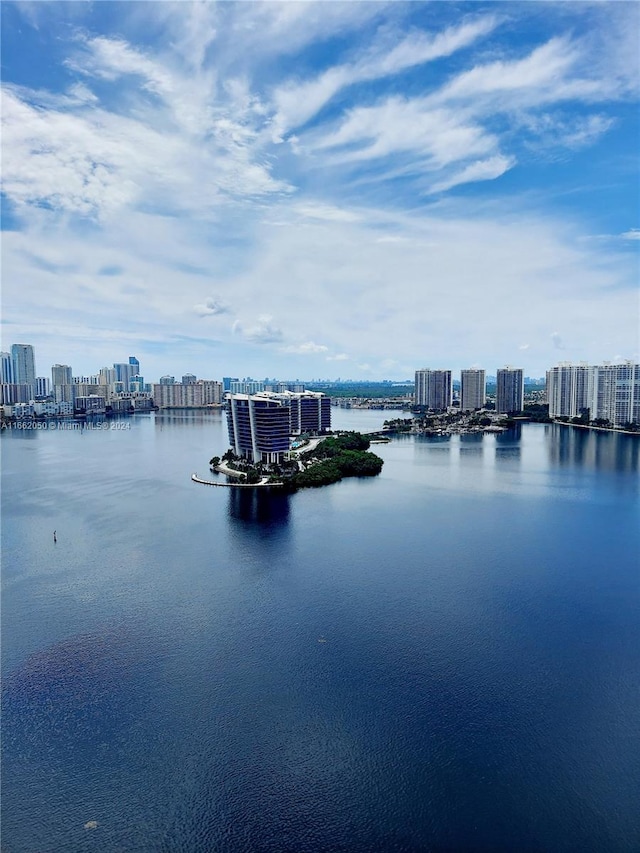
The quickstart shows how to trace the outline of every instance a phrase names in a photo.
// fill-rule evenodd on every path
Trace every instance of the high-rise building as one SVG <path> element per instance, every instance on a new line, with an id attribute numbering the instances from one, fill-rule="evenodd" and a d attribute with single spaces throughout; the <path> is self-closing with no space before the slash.
<path id="1" fill-rule="evenodd" d="M 239 381 L 238 377 L 223 377 L 222 384 L 223 382 L 223 391 L 228 393 L 231 389 L 231 383 Z"/>
<path id="2" fill-rule="evenodd" d="M 34 349 L 32 345 L 24 344 L 14 344 L 11 348 L 11 355 L 13 367 L 13 379 L 16 384 L 24 384 L 35 385 L 36 374 Z"/>
<path id="3" fill-rule="evenodd" d="M 0 352 L 0 372 L 1 370 L 0 380 L 2 384 L 11 384 L 14 382 L 13 373 L 13 363 L 11 353 L 7 352 Z"/>
<path id="4" fill-rule="evenodd" d="M 461 411 L 473 411 L 484 407 L 486 398 L 486 372 L 482 369 L 467 369 L 461 371 Z"/>
<path id="5" fill-rule="evenodd" d="M 452 403 L 452 375 L 450 370 L 431 370 L 426 368 L 415 371 L 415 405 L 436 411 L 446 410 Z"/>
<path id="6" fill-rule="evenodd" d="M 35 384 L 35 395 L 39 397 L 45 397 L 49 395 L 50 384 L 48 377 L 36 377 Z"/>
<path id="7" fill-rule="evenodd" d="M 138 359 L 134 356 L 130 356 L 128 360 L 129 364 L 133 369 L 133 375 L 140 375 L 140 364 Z"/>
<path id="8" fill-rule="evenodd" d="M 629 362 L 624 364 L 612 365 L 601 365 L 590 367 L 591 373 L 589 391 L 589 402 L 590 416 L 592 420 L 600 419 L 608 421 L 615 426 L 620 427 L 628 423 L 640 423 L 640 364 Z"/>
<path id="9" fill-rule="evenodd" d="M 331 399 L 322 393 L 305 390 L 301 392 L 292 392 L 288 391 L 282 392 L 278 395 L 287 401 L 290 409 L 290 435 L 298 435 L 305 433 L 322 433 L 329 429 L 331 424 Z"/>
<path id="10" fill-rule="evenodd" d="M 52 378 L 51 383 L 53 396 L 57 403 L 63 402 L 74 403 L 77 392 L 77 388 L 72 376 L 72 368 L 68 365 L 56 364 L 52 366 Z"/>
<path id="11" fill-rule="evenodd" d="M 523 370 L 519 368 L 512 368 L 508 366 L 497 370 L 496 393 L 496 412 L 505 414 L 520 412 L 524 409 L 524 381 Z"/>
<path id="12" fill-rule="evenodd" d="M 230 443 L 236 455 L 245 457 L 254 462 L 278 463 L 282 461 L 290 446 L 290 436 L 304 432 L 325 432 L 330 429 L 331 421 L 330 398 L 318 392 L 305 391 L 301 393 L 286 392 L 282 393 L 264 392 L 253 394 L 227 394 L 227 417 Z"/>
<path id="13" fill-rule="evenodd" d="M 231 380 L 230 385 L 230 392 L 233 394 L 247 394 L 252 395 L 265 390 L 263 381 L 247 378 L 242 380 Z"/>
<path id="14" fill-rule="evenodd" d="M 207 406 L 212 405 L 219 405 L 222 401 L 222 383 L 215 380 L 198 380 L 197 384 L 202 385 L 203 405 Z"/>
<path id="15" fill-rule="evenodd" d="M 196 375 L 188 373 L 182 376 L 182 384 L 185 385 L 194 384 L 197 380 L 197 379 Z"/>
<path id="16" fill-rule="evenodd" d="M 589 389 L 593 368 L 586 365 L 574 365 L 563 363 L 547 371 L 546 386 L 550 417 L 579 417 L 584 414 L 588 414 L 590 404 L 589 397 Z"/>
<path id="17" fill-rule="evenodd" d="M 165 375 L 161 377 L 160 376 L 159 383 L 161 385 L 173 385 L 175 382 L 175 376 Z"/>
<path id="18" fill-rule="evenodd" d="M 131 378 L 139 372 L 139 363 L 137 366 L 130 363 L 114 363 L 113 367 L 116 372 L 116 381 L 124 382 L 124 387 L 128 389 Z"/>
<path id="19" fill-rule="evenodd" d="M 98 379 L 98 383 L 102 385 L 110 386 L 117 381 L 117 377 L 116 372 L 114 368 L 104 367 L 100 369 Z"/>
<path id="20" fill-rule="evenodd" d="M 577 366 L 565 363 L 552 368 L 547 372 L 547 394 L 550 418 L 587 416 L 591 420 L 602 420 L 610 422 L 613 426 L 620 427 L 628 423 L 640 423 L 640 365 L 629 361 L 624 364 L 582 365 Z"/>
<path id="21" fill-rule="evenodd" d="M 0 404 L 5 405 L 5 404 L 28 403 L 33 399 L 33 385 L 29 384 L 4 383 L 0 385 Z"/>
<path id="22" fill-rule="evenodd" d="M 73 383 L 72 370 L 71 366 L 67 365 L 56 364 L 51 367 L 52 375 L 51 383 L 54 388 L 60 385 L 69 385 Z"/>

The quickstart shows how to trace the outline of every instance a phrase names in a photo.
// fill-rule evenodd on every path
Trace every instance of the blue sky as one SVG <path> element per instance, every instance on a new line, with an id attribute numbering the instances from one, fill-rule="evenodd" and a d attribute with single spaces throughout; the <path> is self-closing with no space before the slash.
<path id="1" fill-rule="evenodd" d="M 522 366 L 533 377 L 560 361 L 639 359 L 638 278 L 640 117 L 638 112 L 640 9 L 638 3 L 327 2 L 107 3 L 2 3 L 3 350 L 16 341 L 35 344 L 38 374 L 48 375 L 52 362 L 70 363 L 78 376 L 137 354 L 146 379 L 192 372 L 209 379 L 227 375 L 290 378 L 407 378 L 419 367 L 444 368 Z"/>

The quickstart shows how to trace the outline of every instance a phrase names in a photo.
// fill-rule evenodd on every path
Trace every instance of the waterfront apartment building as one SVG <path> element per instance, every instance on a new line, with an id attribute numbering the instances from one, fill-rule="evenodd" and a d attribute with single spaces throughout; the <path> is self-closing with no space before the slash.
<path id="1" fill-rule="evenodd" d="M 290 435 L 299 435 L 303 433 L 309 433 L 313 434 L 326 432 L 331 426 L 331 399 L 320 392 L 304 391 L 298 392 L 284 391 L 279 394 L 289 400 L 290 418 Z"/>
<path id="2" fill-rule="evenodd" d="M 91 415 L 96 414 L 104 414 L 106 410 L 106 400 L 104 396 L 100 395 L 86 395 L 81 396 L 77 396 L 74 405 L 74 410 L 79 414 Z"/>
<path id="3" fill-rule="evenodd" d="M 452 375 L 450 370 L 433 370 L 424 368 L 415 371 L 415 405 L 435 411 L 443 411 L 452 405 Z"/>
<path id="4" fill-rule="evenodd" d="M 154 404 L 159 408 L 200 408 L 213 405 L 220 405 L 222 401 L 222 383 L 212 380 L 198 380 L 194 383 L 184 384 L 179 383 L 169 384 L 158 383 L 153 385 L 153 396 Z"/>
<path id="5" fill-rule="evenodd" d="M 282 462 L 290 448 L 290 437 L 303 432 L 322 433 L 330 429 L 331 421 L 331 399 L 318 392 L 305 391 L 300 393 L 286 392 L 282 393 L 260 392 L 253 394 L 227 394 L 227 418 L 230 444 L 236 456 L 244 457 L 255 463 L 260 462 L 272 464 Z"/>
<path id="6" fill-rule="evenodd" d="M 486 399 L 486 371 L 482 369 L 467 369 L 461 371 L 461 411 L 473 411 L 484 407 Z"/>
<path id="7" fill-rule="evenodd" d="M 496 395 L 496 412 L 505 414 L 521 412 L 524 407 L 524 379 L 523 370 L 519 368 L 513 368 L 508 366 L 497 370 Z"/>
<path id="8" fill-rule="evenodd" d="M 34 386 L 36 377 L 34 346 L 26 344 L 14 344 L 11 348 L 11 355 L 13 371 L 13 382 L 16 384 L 25 384 Z"/>
<path id="9" fill-rule="evenodd" d="M 561 417 L 579 417 L 584 414 L 588 414 L 589 406 L 589 389 L 592 378 L 592 368 L 586 365 L 572 365 L 568 363 L 563 363 L 547 371 L 546 377 L 547 399 L 549 407 L 549 414 L 550 418 Z"/>
<path id="10" fill-rule="evenodd" d="M 242 380 L 230 380 L 230 393 L 235 394 L 239 393 L 252 395 L 261 392 L 265 390 L 264 382 L 247 378 Z"/>
<path id="11" fill-rule="evenodd" d="M 591 368 L 592 372 L 589 391 L 589 402 L 590 416 L 592 420 L 601 419 L 609 421 L 613 426 L 620 427 L 630 423 L 640 423 L 640 364 L 629 362 L 624 364 L 612 365 L 599 365 Z"/>
<path id="12" fill-rule="evenodd" d="M 628 423 L 640 423 L 640 364 L 628 362 L 623 364 L 583 365 L 573 365 L 564 363 L 550 369 L 547 373 L 547 394 L 550 417 L 579 417 L 585 414 L 591 421 L 599 419 L 610 422 L 613 426 L 620 427 Z"/>
<path id="13" fill-rule="evenodd" d="M 78 381 L 74 383 L 75 400 L 82 396 L 103 396 L 108 403 L 111 395 L 109 386 L 101 384 L 97 382 L 80 382 Z M 82 379 L 89 378 L 87 377 L 82 377 Z"/>
<path id="14" fill-rule="evenodd" d="M 108 405 L 112 413 L 129 413 L 133 410 L 138 411 L 149 411 L 153 409 L 154 403 L 149 392 L 131 392 L 123 391 L 112 393 L 109 398 Z"/>

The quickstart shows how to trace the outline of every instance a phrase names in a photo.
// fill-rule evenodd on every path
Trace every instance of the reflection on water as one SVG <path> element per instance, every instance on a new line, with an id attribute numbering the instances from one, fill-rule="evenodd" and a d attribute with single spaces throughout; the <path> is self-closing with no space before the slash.
<path id="1" fill-rule="evenodd" d="M 496 444 L 501 445 L 508 445 L 520 442 L 522 438 L 522 423 L 517 423 L 513 426 L 500 433 L 496 433 Z"/>
<path id="2" fill-rule="evenodd" d="M 273 489 L 257 488 L 253 489 L 243 488 L 229 488 L 229 515 L 232 519 L 254 525 L 258 525 L 267 531 L 271 529 L 275 532 L 289 521 L 290 503 L 290 496 L 279 489 Z"/>
<path id="3" fill-rule="evenodd" d="M 155 413 L 155 426 L 160 429 L 181 427 L 198 426 L 202 426 L 208 423 L 217 423 L 223 418 L 224 412 L 222 409 L 203 410 L 176 409 L 174 410 L 162 410 Z"/>
<path id="4" fill-rule="evenodd" d="M 550 463 L 566 466 L 588 467 L 613 471 L 638 471 L 640 458 L 640 436 L 636 437 L 613 432 L 594 431 L 571 426 L 549 425 L 550 439 L 547 443 Z"/>

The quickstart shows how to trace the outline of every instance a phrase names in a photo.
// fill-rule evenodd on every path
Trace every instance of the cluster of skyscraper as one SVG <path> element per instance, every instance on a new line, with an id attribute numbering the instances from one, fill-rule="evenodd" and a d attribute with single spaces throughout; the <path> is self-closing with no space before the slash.
<path id="1" fill-rule="evenodd" d="M 632 423 L 640 423 L 640 364 L 628 362 L 624 364 L 578 365 L 563 363 L 547 371 L 547 395 L 550 417 L 585 417 L 589 420 L 603 420 L 617 427 Z"/>
<path id="2" fill-rule="evenodd" d="M 94 376 L 74 376 L 70 365 L 56 364 L 51 367 L 51 378 L 36 376 L 34 346 L 27 344 L 14 344 L 9 352 L 0 353 L 1 378 L 0 389 L 0 403 L 5 409 L 5 413 L 20 416 L 43 415 L 69 415 L 75 413 L 127 412 L 133 410 L 148 410 L 155 406 L 160 408 L 203 407 L 222 403 L 222 382 L 210 380 L 198 380 L 194 374 L 184 374 L 181 383 L 176 383 L 174 377 L 162 377 L 160 383 L 152 385 L 145 382 L 140 372 L 140 363 L 135 356 L 129 357 L 128 362 L 114 363 L 112 368 L 104 367 Z"/>
<path id="3" fill-rule="evenodd" d="M 592 422 L 598 420 L 619 427 L 632 423 L 640 423 L 640 365 L 629 362 L 623 364 L 585 365 L 561 364 L 548 370 L 545 378 L 550 418 L 566 418 L 583 417 Z M 453 403 L 452 371 L 421 369 L 415 373 L 415 405 L 435 411 L 446 411 Z M 524 384 L 523 369 L 506 367 L 497 371 L 496 384 L 496 412 L 505 414 L 521 412 L 524 406 Z M 484 407 L 486 399 L 486 378 L 484 370 L 470 369 L 461 371 L 460 411 L 472 411 Z"/>
<path id="4" fill-rule="evenodd" d="M 435 411 L 445 411 L 453 405 L 453 393 L 452 372 L 448 370 L 431 370 L 426 368 L 415 371 L 415 405 Z M 524 405 L 524 381 L 523 370 L 519 368 L 505 367 L 497 371 L 496 411 L 505 414 L 523 411 Z M 486 372 L 482 369 L 469 369 L 461 371 L 460 411 L 473 411 L 484 407 L 486 400 Z"/>

